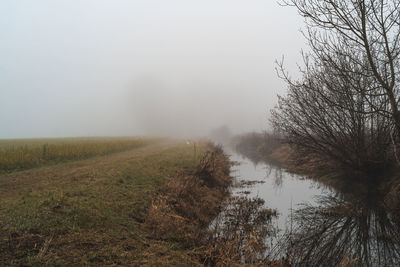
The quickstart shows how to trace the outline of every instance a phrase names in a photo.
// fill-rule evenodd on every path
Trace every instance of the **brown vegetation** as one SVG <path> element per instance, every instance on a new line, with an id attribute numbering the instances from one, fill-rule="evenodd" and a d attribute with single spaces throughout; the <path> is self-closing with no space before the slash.
<path id="1" fill-rule="evenodd" d="M 173 238 L 181 240 L 187 246 L 192 246 L 198 242 L 206 227 L 221 209 L 221 202 L 229 193 L 228 188 L 231 183 L 230 170 L 230 162 L 219 147 L 208 150 L 193 173 L 181 173 L 158 192 L 158 196 L 154 199 L 146 217 L 146 224 L 152 231 L 154 238 L 160 238 L 164 239 Z"/>
<path id="2" fill-rule="evenodd" d="M 228 186 L 233 183 L 229 171 L 231 164 L 218 146 L 207 152 L 193 173 L 182 173 L 177 178 L 172 180 L 163 188 L 159 191 L 158 196 L 154 199 L 146 217 L 146 225 L 151 230 L 152 238 L 167 240 L 177 240 L 189 251 L 185 260 L 188 265 L 203 266 L 282 266 L 280 262 L 270 261 L 266 255 L 266 238 L 273 235 L 275 231 L 271 224 L 272 219 L 277 213 L 264 207 L 264 201 L 259 198 L 250 199 L 246 197 L 235 197 L 229 196 Z"/>

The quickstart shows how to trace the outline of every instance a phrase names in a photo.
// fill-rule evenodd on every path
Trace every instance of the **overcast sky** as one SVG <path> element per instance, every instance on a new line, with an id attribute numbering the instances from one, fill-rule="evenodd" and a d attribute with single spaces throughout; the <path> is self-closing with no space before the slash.
<path id="1" fill-rule="evenodd" d="M 284 55 L 287 67 L 292 73 L 296 74 L 296 64 L 301 62 L 299 51 L 305 48 L 305 41 L 299 31 L 304 23 L 293 8 L 279 6 L 275 0 L 196 0 L 137 0 L 96 0 L 36 1 L 1 0 L 0 5 L 0 138 L 84 136 L 139 135 L 147 134 L 170 135 L 204 135 L 214 128 L 225 124 L 235 132 L 262 130 L 268 127 L 268 112 L 276 103 L 276 95 L 284 93 L 286 88 L 276 75 L 274 61 Z"/>

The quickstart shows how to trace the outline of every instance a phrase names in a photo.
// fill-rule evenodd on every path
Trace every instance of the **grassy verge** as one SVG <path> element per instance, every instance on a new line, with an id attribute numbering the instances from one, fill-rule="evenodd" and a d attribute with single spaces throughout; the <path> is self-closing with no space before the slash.
<path id="1" fill-rule="evenodd" d="M 218 212 L 221 201 L 228 192 L 226 187 L 229 183 L 229 161 L 221 154 L 207 154 L 212 160 L 202 157 L 210 148 L 204 144 L 198 145 L 195 155 L 193 145 L 177 142 L 173 143 L 162 143 L 101 157 L 0 175 L 0 265 L 15 266 L 25 265 L 36 266 L 50 265 L 69 266 L 102 265 L 188 265 L 200 258 L 196 253 L 196 235 Z M 175 231 L 167 231 L 163 228 L 183 221 Z M 168 212 L 162 208 L 165 199 Z"/>

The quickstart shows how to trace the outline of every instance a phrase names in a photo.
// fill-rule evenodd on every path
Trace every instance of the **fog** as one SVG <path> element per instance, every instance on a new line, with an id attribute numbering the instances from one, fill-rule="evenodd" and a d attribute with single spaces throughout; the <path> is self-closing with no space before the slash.
<path id="1" fill-rule="evenodd" d="M 284 93 L 286 89 L 284 84 L 276 75 L 274 62 L 284 56 L 289 71 L 296 75 L 296 63 L 301 62 L 299 51 L 305 47 L 305 41 L 300 32 L 303 22 L 294 9 L 280 6 L 275 1 L 265 0 L 238 1 L 230 0 L 199 1 L 153 0 L 108 0 L 24 1 L 4 0 L 0 2 L 0 115 L 0 138 L 88 136 L 141 135 L 203 136 L 218 126 L 226 125 L 235 133 L 267 129 L 269 112 L 276 104 L 276 95 Z"/>

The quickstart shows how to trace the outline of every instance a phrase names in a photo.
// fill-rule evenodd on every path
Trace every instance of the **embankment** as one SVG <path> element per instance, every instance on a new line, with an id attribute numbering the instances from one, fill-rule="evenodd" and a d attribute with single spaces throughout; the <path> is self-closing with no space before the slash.
<path id="1" fill-rule="evenodd" d="M 181 263 L 186 266 L 202 266 L 207 257 L 206 253 L 208 245 L 205 242 L 208 232 L 207 227 L 215 217 L 222 210 L 222 202 L 229 194 L 229 187 L 232 183 L 232 179 L 230 175 L 230 169 L 231 163 L 220 147 L 208 145 L 208 149 L 198 165 L 192 171 L 184 173 L 180 173 L 176 178 L 171 180 L 167 185 L 160 189 L 157 195 L 152 201 L 151 207 L 149 208 L 145 223 L 148 229 L 150 229 L 152 238 L 167 241 L 178 241 L 182 253 L 180 253 Z M 161 256 L 149 247 L 147 261 L 141 263 L 150 264 L 156 258 Z M 163 263 L 167 265 L 168 259 L 165 259 Z"/>

